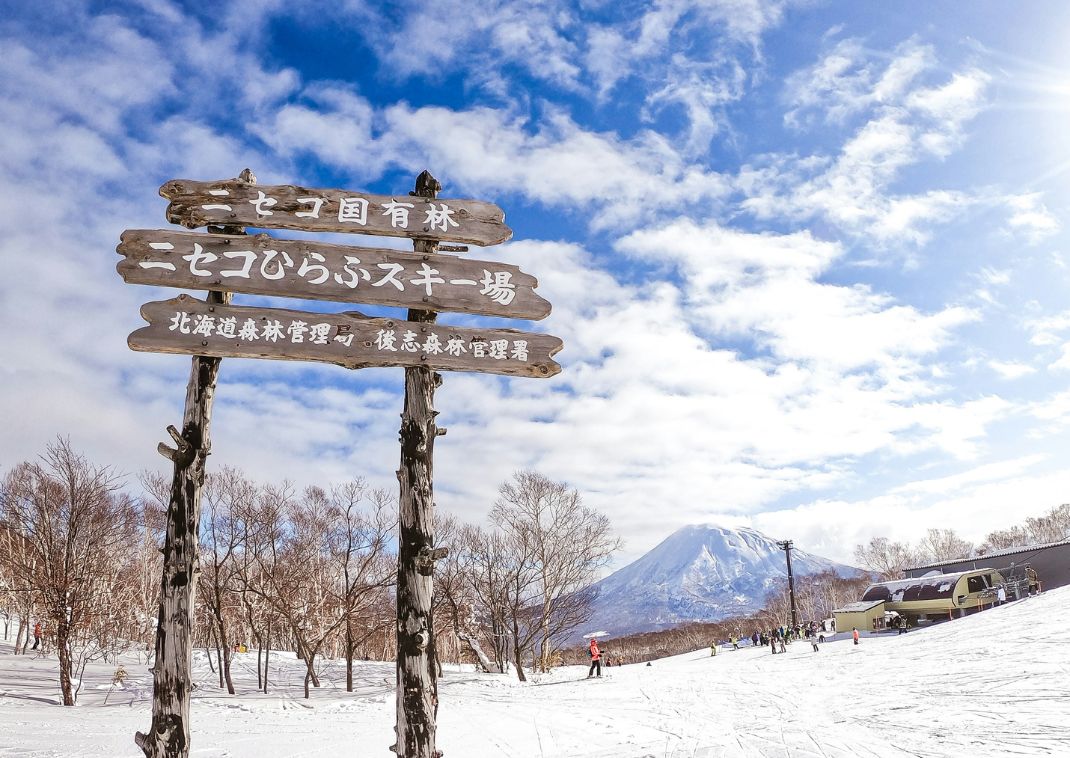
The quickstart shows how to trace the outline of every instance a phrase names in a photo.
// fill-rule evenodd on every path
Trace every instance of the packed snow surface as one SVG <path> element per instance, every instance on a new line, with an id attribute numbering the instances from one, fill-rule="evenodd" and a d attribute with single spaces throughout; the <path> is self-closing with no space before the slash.
<path id="1" fill-rule="evenodd" d="M 763 649 L 720 650 L 715 658 L 705 649 L 652 663 L 605 669 L 602 679 L 585 680 L 586 668 L 566 667 L 522 684 L 513 677 L 450 669 L 441 681 L 438 744 L 448 758 L 508 757 L 513 758 L 710 758 L 717 756 L 788 758 L 1070 756 L 1070 648 L 1065 639 L 1070 587 L 900 636 L 864 636 L 857 647 L 848 638 L 829 641 L 815 654 L 807 642 L 794 642 L 782 656 Z M 255 654 L 238 655 L 234 670 L 238 696 L 220 695 L 202 652 L 194 662 L 200 684 L 193 699 L 193 757 L 390 756 L 394 719 L 393 665 L 380 663 L 359 663 L 354 694 L 344 691 L 344 664 L 329 661 L 323 668 L 323 685 L 308 702 L 301 698 L 302 667 L 287 654 L 273 660 L 272 694 L 255 694 Z M 129 663 L 127 688 L 108 693 L 114 666 L 96 665 L 87 670 L 79 707 L 59 707 L 54 658 L 13 657 L 10 642 L 0 644 L 0 756 L 141 756 L 131 737 L 150 723 L 151 681 L 145 667 Z"/>

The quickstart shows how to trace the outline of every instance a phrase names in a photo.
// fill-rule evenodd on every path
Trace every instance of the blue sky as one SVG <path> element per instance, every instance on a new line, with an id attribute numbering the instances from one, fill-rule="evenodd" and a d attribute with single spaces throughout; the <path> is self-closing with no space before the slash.
<path id="1" fill-rule="evenodd" d="M 424 167 L 443 181 L 443 196 L 484 199 L 504 207 L 515 238 L 472 256 L 509 261 L 536 275 L 555 312 L 529 328 L 563 337 L 562 374 L 544 381 L 448 373 L 437 402 L 449 434 L 435 446 L 438 505 L 473 522 L 485 518 L 498 484 L 519 468 L 533 468 L 581 489 L 588 504 L 606 511 L 628 544 L 620 562 L 642 553 L 680 525 L 704 521 L 751 525 L 833 559 L 849 560 L 854 545 L 875 535 L 914 540 L 930 527 L 954 527 L 972 540 L 1069 499 L 1070 259 L 1066 247 L 1070 150 L 1070 6 L 1060 2 L 874 3 L 765 0 L 641 3 L 513 3 L 490 0 L 425 4 L 235 2 L 206 5 L 144 0 L 125 3 L 10 3 L 0 18 L 0 238 L 3 377 L 0 464 L 32 457 L 56 433 L 128 472 L 163 465 L 154 447 L 180 415 L 189 359 L 129 352 L 125 335 L 142 325 L 138 305 L 176 293 L 121 283 L 113 250 L 122 229 L 166 227 L 158 186 L 170 178 L 223 179 L 250 166 L 261 181 L 390 193 L 406 191 Z M 239 465 L 258 478 L 326 483 L 357 475 L 394 488 L 402 372 L 227 359 L 217 399 L 212 465 Z M 471 317 L 443 315 L 448 323 L 488 323 Z"/>

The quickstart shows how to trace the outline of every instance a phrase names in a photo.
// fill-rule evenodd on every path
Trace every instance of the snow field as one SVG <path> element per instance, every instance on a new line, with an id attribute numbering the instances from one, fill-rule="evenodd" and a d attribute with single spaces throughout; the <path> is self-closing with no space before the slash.
<path id="1" fill-rule="evenodd" d="M 655 662 L 603 669 L 603 679 L 586 680 L 586 667 L 565 667 L 527 682 L 450 667 L 441 681 L 438 744 L 448 758 L 821 758 L 1070 756 L 1070 649 L 1062 634 L 1070 600 L 1070 587 L 905 635 L 864 636 L 856 648 L 845 634 L 813 652 L 808 642 L 795 642 L 784 655 L 770 655 L 768 648 L 744 648 L 710 657 L 708 649 Z M 303 668 L 289 653 L 272 656 L 272 693 L 256 693 L 255 653 L 237 655 L 233 671 L 238 696 L 222 694 L 201 650 L 193 660 L 199 685 L 193 701 L 193 756 L 273 758 L 316 756 L 390 756 L 394 720 L 393 663 L 356 663 L 355 692 L 346 694 L 344 661 L 325 662 L 321 686 L 307 702 L 301 696 Z M 78 708 L 59 707 L 54 658 L 13 657 L 10 643 L 0 643 L 0 756 L 141 756 L 131 739 L 135 730 L 148 727 L 151 704 L 151 679 L 144 664 L 125 661 L 129 677 L 125 688 L 107 696 L 114 666 L 97 664 L 87 671 Z"/>

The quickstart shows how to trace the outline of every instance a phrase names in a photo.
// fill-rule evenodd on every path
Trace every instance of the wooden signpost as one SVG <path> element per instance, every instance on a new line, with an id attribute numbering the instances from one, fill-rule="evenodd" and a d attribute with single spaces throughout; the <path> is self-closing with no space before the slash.
<path id="1" fill-rule="evenodd" d="M 327 362 L 353 369 L 377 366 L 405 367 L 405 394 L 401 431 L 397 613 L 397 743 L 390 748 L 403 758 L 436 758 L 437 685 L 431 607 L 433 568 L 447 551 L 434 545 L 433 448 L 435 439 L 446 431 L 435 424 L 434 393 L 442 380 L 437 370 L 468 371 L 543 378 L 562 370 L 552 358 L 563 346 L 557 337 L 508 329 L 483 329 L 436 324 L 436 310 L 539 320 L 550 313 L 550 304 L 535 293 L 536 279 L 512 265 L 439 255 L 440 241 L 487 245 L 506 241 L 511 235 L 500 207 L 481 201 L 438 199 L 441 186 L 426 170 L 417 178 L 415 191 L 399 197 L 338 190 L 308 189 L 291 185 L 261 186 L 247 168 L 238 179 L 201 182 L 172 179 L 159 193 L 169 200 L 167 220 L 191 228 L 211 226 L 208 234 L 163 230 L 128 230 L 122 234 L 118 271 L 127 283 L 209 290 L 206 301 L 186 295 L 143 305 L 141 312 L 148 324 L 131 334 L 127 343 L 133 350 L 194 355 L 182 428 L 167 427 L 176 447 L 158 446 L 175 465 L 167 520 L 156 653 L 152 728 L 134 738 L 148 758 L 188 758 L 190 744 L 189 699 L 200 502 L 216 378 L 223 356 Z M 230 305 L 231 293 L 408 307 L 407 319 L 371 318 L 357 312 L 326 313 Z M 412 238 L 414 253 L 244 234 L 244 226 Z"/>

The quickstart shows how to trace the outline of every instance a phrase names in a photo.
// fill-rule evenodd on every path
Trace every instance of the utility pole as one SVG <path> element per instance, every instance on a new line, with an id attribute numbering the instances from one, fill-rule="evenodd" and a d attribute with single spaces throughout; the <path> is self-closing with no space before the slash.
<path id="1" fill-rule="evenodd" d="M 798 625 L 794 587 L 794 583 L 791 559 L 791 551 L 793 547 L 793 540 L 784 540 L 777 543 L 780 548 L 785 551 L 786 555 L 787 568 L 791 615 L 791 623 L 793 627 Z"/>

